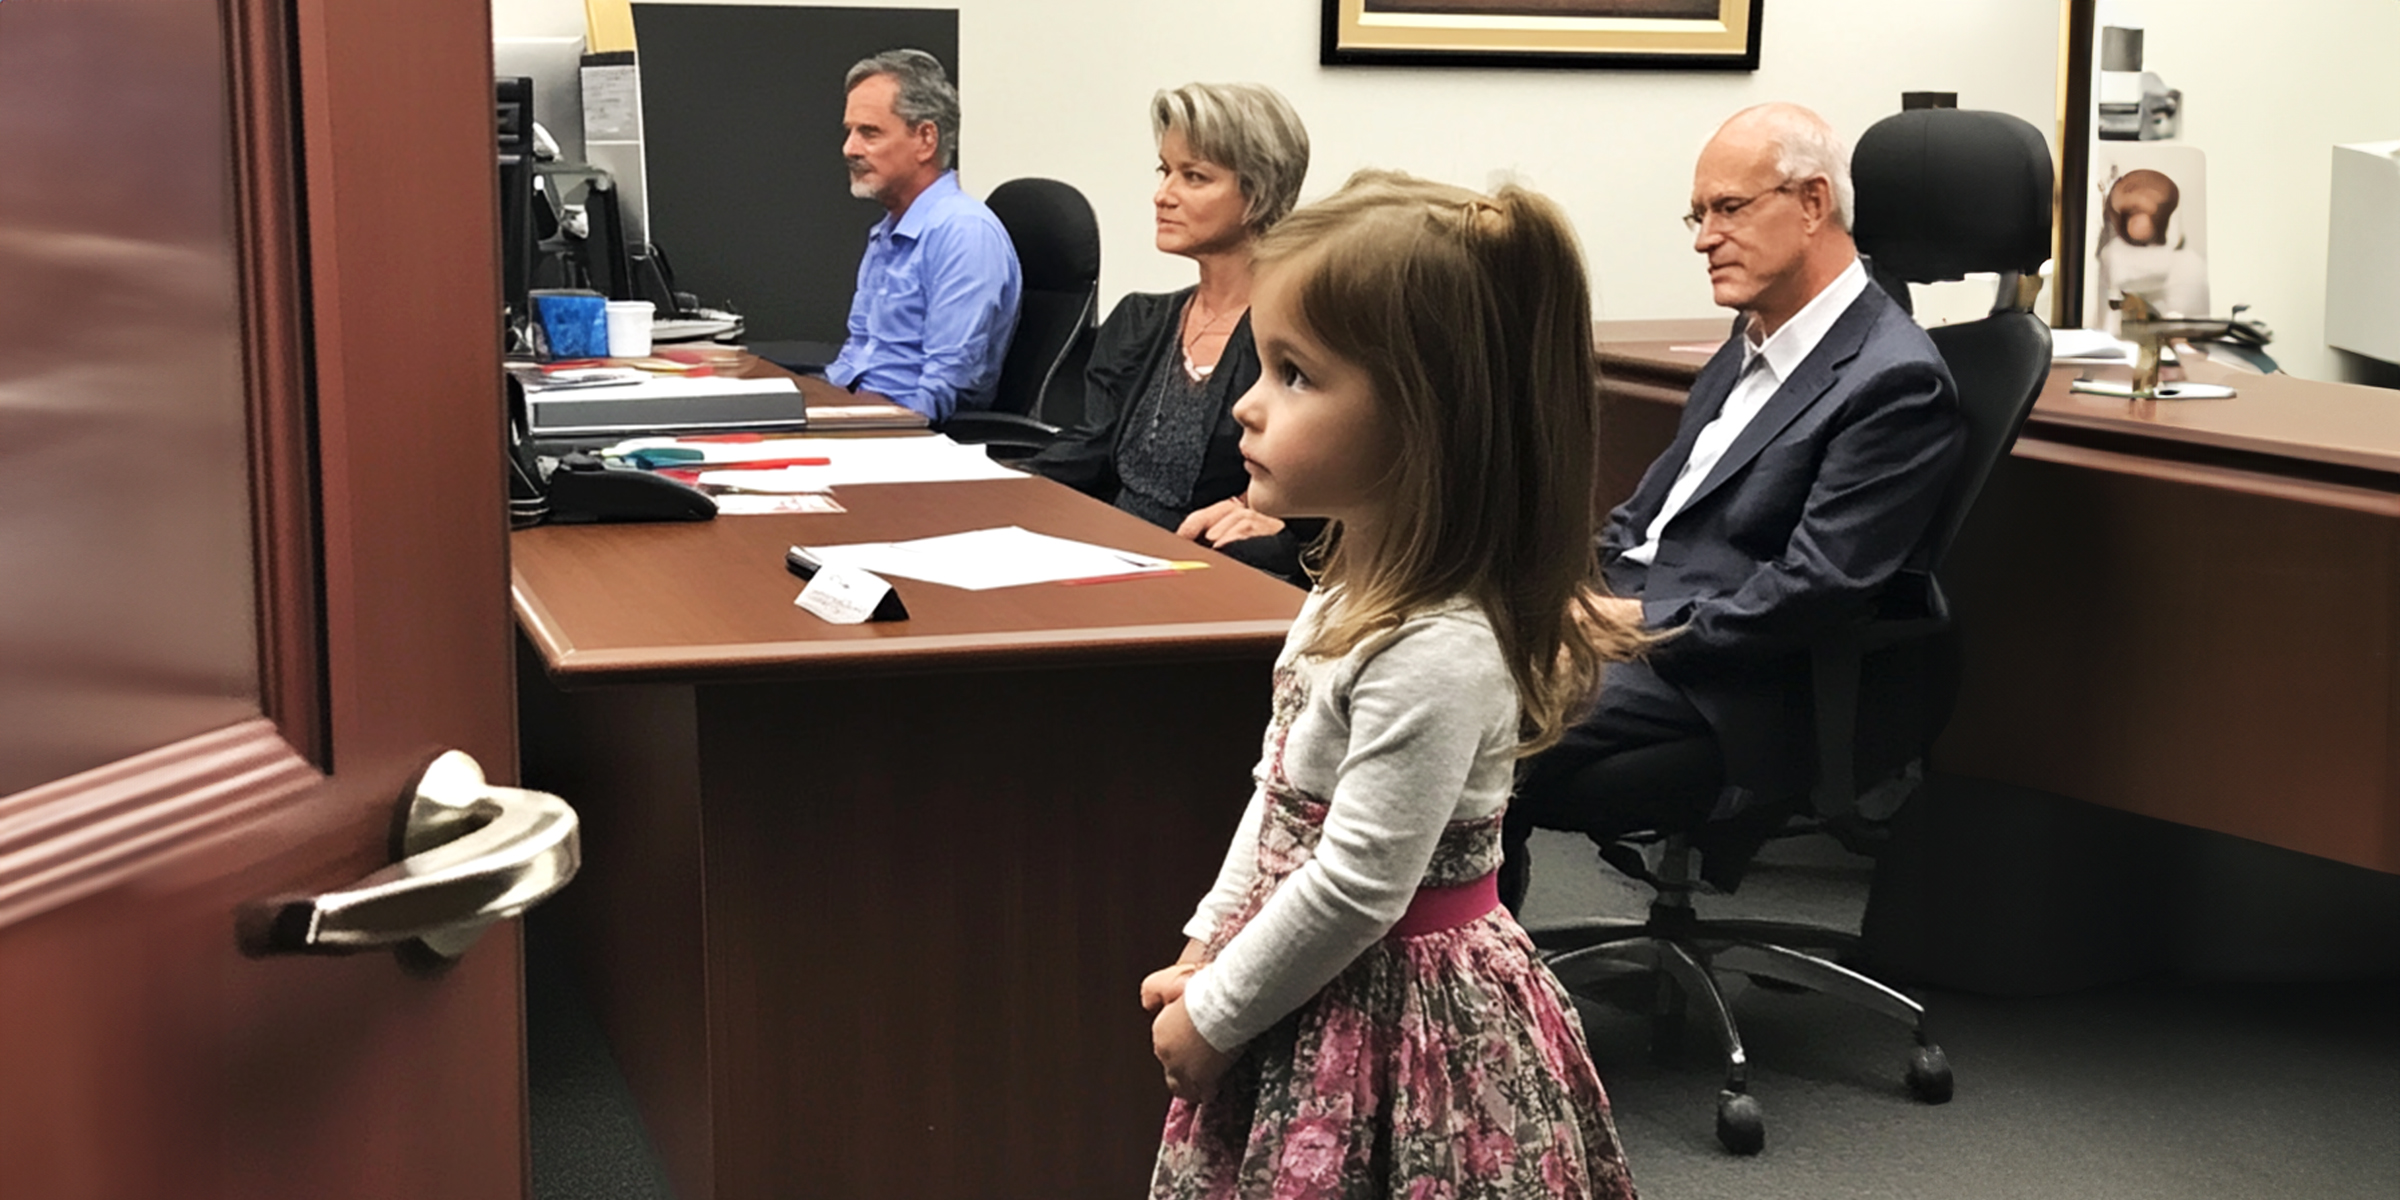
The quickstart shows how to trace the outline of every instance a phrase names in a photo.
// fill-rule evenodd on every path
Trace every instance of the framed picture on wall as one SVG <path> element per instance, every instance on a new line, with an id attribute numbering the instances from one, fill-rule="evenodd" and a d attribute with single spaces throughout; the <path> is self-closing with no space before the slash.
<path id="1" fill-rule="evenodd" d="M 1765 0 L 1325 0 L 1321 62 L 1328 65 L 1503 66 L 1755 70 L 1759 63 L 1761 22 Z"/>

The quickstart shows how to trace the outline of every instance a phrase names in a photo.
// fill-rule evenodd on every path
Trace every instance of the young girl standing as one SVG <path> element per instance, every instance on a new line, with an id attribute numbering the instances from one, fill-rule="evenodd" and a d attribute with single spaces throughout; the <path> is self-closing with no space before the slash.
<path id="1" fill-rule="evenodd" d="M 1142 984 L 1157 1053 L 1174 1093 L 1152 1188 L 1156 1197 L 1394 1197 L 1630 1197 L 1634 1193 L 1572 1003 L 1496 898 L 1501 822 L 1517 759 L 1554 741 L 1594 694 L 1602 662 L 1638 651 L 1644 637 L 1590 603 L 1594 377 L 1587 284 L 1570 228 L 1552 203 L 1515 187 L 1491 195 L 1369 172 L 1281 223 L 1259 243 L 1251 309 L 1263 376 L 1236 406 L 1253 505 L 1278 517 L 1319 516 L 1339 521 L 1339 538 L 1276 663 L 1272 712 L 1254 794 L 1217 882 L 1189 924 L 1183 957 Z"/>

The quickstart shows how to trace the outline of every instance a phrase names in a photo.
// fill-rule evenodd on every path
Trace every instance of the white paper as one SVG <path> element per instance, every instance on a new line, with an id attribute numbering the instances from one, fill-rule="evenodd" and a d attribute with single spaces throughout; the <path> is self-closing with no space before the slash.
<path id="1" fill-rule="evenodd" d="M 649 378 L 649 374 L 637 368 L 590 367 L 547 372 L 538 370 L 520 373 L 519 378 L 530 395 L 562 390 L 585 390 L 601 387 L 614 387 L 640 383 Z"/>
<path id="2" fill-rule="evenodd" d="M 2138 349 L 2132 342 L 2121 340 L 2103 330 L 2067 329 L 2053 329 L 2052 334 L 2054 360 L 2132 361 Z"/>
<path id="3" fill-rule="evenodd" d="M 969 590 L 980 590 L 1167 569 L 1171 560 L 1040 534 L 1012 525 L 908 541 L 807 547 L 822 562 Z"/>
<path id="4" fill-rule="evenodd" d="M 881 404 L 850 404 L 846 405 L 811 405 L 811 413 L 825 413 L 830 419 L 893 416 L 892 406 Z"/>
<path id="5" fill-rule="evenodd" d="M 888 583 L 863 570 L 827 562 L 811 579 L 795 601 L 796 605 L 833 624 L 857 624 L 867 621 L 891 589 Z"/>
<path id="6" fill-rule="evenodd" d="M 676 466 L 737 467 L 745 461 L 815 457 L 827 458 L 829 465 L 786 468 L 788 490 L 820 490 L 847 485 L 1026 479 L 1031 477 L 992 461 L 981 446 L 964 446 L 938 434 L 903 437 L 782 437 L 740 442 L 681 440 L 666 436 L 635 438 L 617 444 L 602 453 L 620 455 L 639 449 L 675 446 L 701 451 L 701 462 Z M 600 389 L 578 389 L 578 398 Z"/>
<path id="7" fill-rule="evenodd" d="M 798 390 L 795 382 L 788 378 L 741 379 L 710 375 L 698 377 L 681 374 L 653 374 L 642 372 L 643 377 L 628 383 L 573 386 L 569 398 L 579 403 L 589 401 L 682 399 L 752 394 L 794 393 Z M 560 389 L 555 387 L 529 388 L 530 392 L 544 395 Z M 662 444 L 672 443 L 673 439 L 644 439 Z"/>
<path id="8" fill-rule="evenodd" d="M 581 75 L 585 136 L 588 141 L 633 141 L 640 139 L 640 96 L 638 66 L 631 64 L 582 66 Z"/>
<path id="9" fill-rule="evenodd" d="M 848 511 L 830 496 L 816 493 L 787 495 L 735 493 L 714 496 L 718 515 L 765 515 L 803 513 L 840 513 Z"/>
<path id="10" fill-rule="evenodd" d="M 756 470 L 729 469 L 705 471 L 696 476 L 696 482 L 702 486 L 724 488 L 747 492 L 778 495 L 821 494 L 829 492 L 832 487 L 821 478 L 820 470 L 806 467 L 789 467 L 776 469 Z"/>

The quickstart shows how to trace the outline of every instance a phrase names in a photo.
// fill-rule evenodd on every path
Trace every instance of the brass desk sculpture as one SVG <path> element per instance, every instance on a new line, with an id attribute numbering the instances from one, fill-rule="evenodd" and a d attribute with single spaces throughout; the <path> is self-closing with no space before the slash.
<path id="1" fill-rule="evenodd" d="M 2238 394 L 2232 387 L 2176 381 L 2160 383 L 2161 353 L 2169 342 L 2190 338 L 2211 339 L 2227 338 L 2234 324 L 2230 319 L 2160 317 L 2143 297 L 2128 291 L 2121 300 L 2122 336 L 2136 345 L 2137 356 L 2131 381 L 2078 379 L 2071 384 L 2071 391 L 2136 400 L 2229 399 Z"/>

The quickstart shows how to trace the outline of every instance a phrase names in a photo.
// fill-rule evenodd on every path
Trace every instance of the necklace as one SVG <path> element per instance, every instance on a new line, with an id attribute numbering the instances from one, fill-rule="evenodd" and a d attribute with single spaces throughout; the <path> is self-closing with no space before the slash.
<path id="1" fill-rule="evenodd" d="M 1186 373 L 1195 380 L 1205 380 L 1214 371 L 1214 362 L 1202 367 L 1196 360 L 1196 346 L 1212 334 L 1228 333 L 1246 310 L 1246 305 L 1203 319 L 1199 316 L 1205 305 L 1197 291 L 1186 307 L 1184 317 L 1185 330 L 1181 342 Z"/>

